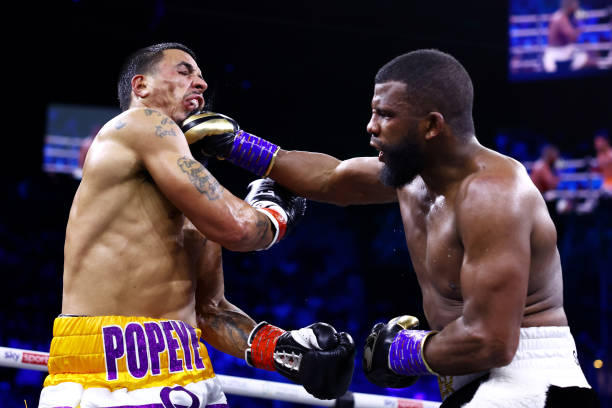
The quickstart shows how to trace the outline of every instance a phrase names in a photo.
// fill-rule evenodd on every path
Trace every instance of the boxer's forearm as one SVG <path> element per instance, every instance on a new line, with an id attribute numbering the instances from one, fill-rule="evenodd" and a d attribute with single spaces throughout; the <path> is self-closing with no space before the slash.
<path id="1" fill-rule="evenodd" d="M 240 309 L 225 300 L 218 305 L 200 308 L 197 319 L 199 328 L 202 330 L 203 339 L 213 347 L 223 352 L 242 359 L 245 357 L 245 351 L 247 348 L 247 341 L 249 334 L 257 324 Z"/>
<path id="2" fill-rule="evenodd" d="M 441 375 L 460 375 L 478 372 L 506 365 L 511 361 L 516 350 L 516 344 L 511 340 L 511 336 L 497 334 L 473 326 L 469 327 L 465 325 L 463 319 L 459 318 L 445 327 L 442 331 L 431 337 L 425 345 L 424 356 L 432 370 Z"/>
<path id="3" fill-rule="evenodd" d="M 291 151 L 279 150 L 271 171 L 270 177 L 295 193 L 312 200 L 340 205 L 365 204 L 395 202 L 397 198 L 395 190 L 382 184 L 378 178 L 382 164 L 374 157 L 360 157 L 341 161 L 331 156 L 320 153 L 301 151 Z"/>

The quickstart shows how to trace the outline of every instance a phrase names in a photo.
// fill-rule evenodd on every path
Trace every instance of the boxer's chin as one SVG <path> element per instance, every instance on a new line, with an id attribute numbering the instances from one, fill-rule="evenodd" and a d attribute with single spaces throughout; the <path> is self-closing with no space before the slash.
<path id="1" fill-rule="evenodd" d="M 416 145 L 405 140 L 399 145 L 383 149 L 384 165 L 381 171 L 379 178 L 382 183 L 393 188 L 399 188 L 411 182 L 422 170 L 424 166 L 424 160 L 423 156 Z"/>
<path id="2" fill-rule="evenodd" d="M 379 176 L 380 181 L 384 184 L 390 187 L 396 188 L 400 188 L 414 180 L 414 178 L 418 175 L 419 171 L 415 169 L 407 168 L 409 169 L 395 169 L 391 168 L 388 164 L 385 164 L 382 169 Z"/>

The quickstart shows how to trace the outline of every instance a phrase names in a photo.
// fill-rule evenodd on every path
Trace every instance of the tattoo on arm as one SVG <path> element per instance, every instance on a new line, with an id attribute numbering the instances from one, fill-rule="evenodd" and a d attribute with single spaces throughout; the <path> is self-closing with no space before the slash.
<path id="1" fill-rule="evenodd" d="M 219 199 L 223 193 L 224 189 L 216 179 L 198 162 L 185 156 L 183 156 L 177 160 L 177 164 L 182 171 L 188 175 L 190 181 L 201 194 L 205 194 L 208 199 L 212 201 Z"/>
<path id="2" fill-rule="evenodd" d="M 120 120 L 117 120 L 114 125 L 115 129 L 118 130 L 123 129 L 121 128 L 125 127 L 126 123 Z"/>
<path id="3" fill-rule="evenodd" d="M 266 244 L 265 240 L 267 232 L 270 230 L 271 223 L 269 219 L 258 211 L 258 213 L 257 211 L 258 217 L 256 223 L 256 228 L 258 232 L 259 238 L 259 242 Z"/>
<path id="4" fill-rule="evenodd" d="M 213 312 L 205 312 L 200 315 L 202 329 L 207 328 L 214 333 L 213 335 L 217 338 L 228 343 L 229 346 L 240 352 L 247 348 L 248 337 L 250 333 L 250 329 L 253 323 L 251 319 L 240 313 L 229 310 L 217 310 Z"/>

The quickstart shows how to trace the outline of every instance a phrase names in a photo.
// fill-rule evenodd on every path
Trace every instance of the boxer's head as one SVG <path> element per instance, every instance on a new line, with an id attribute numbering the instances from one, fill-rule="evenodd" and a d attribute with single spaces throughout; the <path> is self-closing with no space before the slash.
<path id="1" fill-rule="evenodd" d="M 550 145 L 546 145 L 542 148 L 541 155 L 542 159 L 548 164 L 552 166 L 559 158 L 560 154 L 559 150 L 556 146 Z"/>
<path id="2" fill-rule="evenodd" d="M 178 43 L 162 43 L 138 50 L 127 59 L 120 73 L 118 84 L 118 91 L 121 110 L 126 110 L 131 107 L 140 105 L 160 110 L 178 122 L 184 120 L 191 111 L 202 109 L 204 105 L 202 94 L 207 87 L 195 60 L 195 54 L 187 47 Z"/>
<path id="3" fill-rule="evenodd" d="M 561 0 L 560 8 L 564 10 L 567 14 L 572 14 L 578 11 L 580 4 L 579 0 Z"/>
<path id="4" fill-rule="evenodd" d="M 598 131 L 593 140 L 594 146 L 595 149 L 597 153 L 601 153 L 610 150 L 610 139 L 607 132 L 603 131 Z"/>
<path id="5" fill-rule="evenodd" d="M 432 146 L 440 142 L 440 135 L 450 135 L 461 141 L 473 137 L 474 129 L 472 117 L 473 89 L 471 80 L 467 72 L 454 57 L 436 50 L 419 50 L 399 56 L 382 67 L 378 72 L 375 79 L 375 91 L 372 103 L 372 116 L 367 128 L 372 137 L 371 144 L 381 152 L 379 159 L 385 163 L 382 174 L 382 180 L 387 184 L 398 187 L 409 182 L 424 169 L 425 159 L 434 150 Z"/>

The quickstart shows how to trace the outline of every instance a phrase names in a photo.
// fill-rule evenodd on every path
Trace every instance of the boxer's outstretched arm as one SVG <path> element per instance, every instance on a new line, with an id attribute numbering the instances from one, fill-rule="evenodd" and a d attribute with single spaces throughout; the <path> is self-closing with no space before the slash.
<path id="1" fill-rule="evenodd" d="M 376 157 L 360 157 L 341 161 L 331 156 L 320 153 L 301 151 L 291 151 L 279 150 L 270 177 L 295 193 L 308 199 L 340 205 L 385 203 L 397 201 L 396 190 L 383 184 L 378 178 L 383 165 Z"/>
<path id="2" fill-rule="evenodd" d="M 310 199 L 340 205 L 383 203 L 397 201 L 396 191 L 379 181 L 379 175 L 383 165 L 375 157 L 362 157 L 341 161 L 331 156 L 319 153 L 300 151 L 284 151 L 275 144 L 241 130 L 233 119 L 221 114 L 209 112 L 203 112 L 190 116 L 181 124 L 195 155 L 202 154 L 221 158 L 263 177 L 269 176 L 282 185 L 297 194 Z"/>
<path id="3" fill-rule="evenodd" d="M 203 165 L 193 158 L 182 131 L 168 116 L 151 109 L 135 109 L 124 115 L 125 125 L 115 131 L 125 133 L 126 137 L 121 138 L 134 150 L 137 160 L 141 162 L 165 197 L 192 221 L 196 227 L 212 240 L 231 250 L 242 251 L 250 251 L 267 247 L 274 237 L 270 221 L 266 216 L 226 190 L 222 186 Z"/>
<path id="4" fill-rule="evenodd" d="M 532 212 L 535 206 L 535 196 L 508 182 L 497 180 L 474 180 L 466 189 L 464 198 L 459 200 L 457 211 L 459 232 L 464 248 L 464 256 L 461 271 L 461 289 L 464 303 L 462 316 L 449 324 L 437 334 L 431 337 L 425 348 L 425 359 L 434 371 L 442 375 L 458 375 L 476 372 L 506 365 L 512 360 L 517 349 L 527 293 L 530 265 L 530 238 L 532 227 Z"/>
<path id="5" fill-rule="evenodd" d="M 222 264 L 222 253 L 220 245 L 205 238 L 186 220 L 184 231 L 184 244 L 192 261 L 193 261 L 196 274 L 196 317 L 198 326 L 202 331 L 202 335 L 204 340 L 218 350 L 239 358 L 244 358 L 249 334 L 256 325 L 256 322 L 240 309 L 229 302 L 224 296 L 224 280 Z"/>

